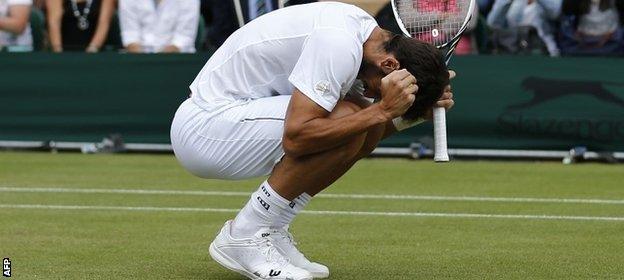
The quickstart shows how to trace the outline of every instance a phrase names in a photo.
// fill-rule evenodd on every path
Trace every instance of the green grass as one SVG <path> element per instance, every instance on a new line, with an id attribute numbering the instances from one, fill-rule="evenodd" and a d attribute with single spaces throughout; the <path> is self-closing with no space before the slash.
<path id="1" fill-rule="evenodd" d="M 306 255 L 329 266 L 334 279 L 624 279 L 624 221 L 602 221 L 437 217 L 396 217 L 301 214 L 291 228 Z M 243 278 L 218 266 L 208 255 L 208 245 L 225 220 L 234 217 L 233 213 L 103 210 L 65 210 L 0 208 L 0 257 L 11 257 L 14 279 L 210 279 L 231 280 Z M 556 163 L 526 163 L 459 161 L 441 166 L 430 162 L 388 159 L 361 160 L 349 173 L 330 188 L 326 193 L 502 197 L 561 198 L 624 200 L 624 168 L 620 165 L 587 164 L 566 166 Z M 185 172 L 171 155 L 91 155 L 0 152 L 0 187 L 228 191 L 252 192 L 264 178 L 245 181 L 201 180 Z M 319 198 L 313 200 L 306 210 L 447 213 L 624 217 L 624 204 L 540 203 Z M 65 193 L 0 191 L 0 205 L 29 204 L 52 205 L 182 207 L 235 209 L 242 206 L 247 198 L 243 196 Z"/>

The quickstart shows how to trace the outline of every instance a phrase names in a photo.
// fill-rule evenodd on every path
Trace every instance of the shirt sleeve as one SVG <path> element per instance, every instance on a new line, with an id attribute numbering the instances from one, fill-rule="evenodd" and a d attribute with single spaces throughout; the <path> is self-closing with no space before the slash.
<path id="1" fill-rule="evenodd" d="M 304 44 L 302 52 L 289 78 L 290 83 L 309 98 L 329 112 L 331 112 L 337 103 L 351 86 L 355 79 L 359 70 L 362 57 L 362 45 L 357 42 L 353 34 L 350 34 L 343 30 L 328 28 L 322 28 L 314 31 L 309 36 Z"/>
<path id="2" fill-rule="evenodd" d="M 181 6 L 179 13 L 178 20 L 176 24 L 174 36 L 172 40 L 172 44 L 179 48 L 183 52 L 194 52 L 194 47 L 198 29 L 200 10 L 200 4 L 199 0 L 187 0 L 179 2 Z"/>
<path id="3" fill-rule="evenodd" d="M 119 0 L 119 17 L 121 33 L 122 41 L 124 46 L 127 46 L 133 43 L 141 43 L 141 27 L 138 13 L 135 0 Z"/>

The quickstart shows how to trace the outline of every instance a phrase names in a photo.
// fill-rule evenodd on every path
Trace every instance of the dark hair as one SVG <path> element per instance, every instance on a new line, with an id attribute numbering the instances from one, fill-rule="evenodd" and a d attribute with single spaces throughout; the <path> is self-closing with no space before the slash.
<path id="1" fill-rule="evenodd" d="M 437 102 L 443 93 L 444 88 L 449 84 L 449 76 L 448 69 L 444 61 L 444 57 L 441 51 L 432 45 L 428 43 L 400 35 L 395 34 L 384 46 L 386 52 L 392 53 L 399 62 L 401 69 L 406 69 L 416 78 L 419 89 L 414 103 L 403 116 L 406 119 L 413 120 L 424 117 L 425 113 Z"/>

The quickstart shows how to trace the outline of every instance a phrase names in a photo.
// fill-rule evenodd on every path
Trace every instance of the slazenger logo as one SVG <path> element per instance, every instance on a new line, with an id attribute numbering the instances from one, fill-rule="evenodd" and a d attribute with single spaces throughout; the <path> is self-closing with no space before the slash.
<path id="1" fill-rule="evenodd" d="M 554 99 L 575 95 L 581 95 L 590 96 L 602 101 L 624 107 L 624 100 L 606 89 L 603 84 L 620 86 L 624 86 L 624 83 L 603 83 L 596 81 L 581 81 L 559 80 L 549 79 L 534 77 L 527 77 L 522 83 L 522 88 L 533 93 L 532 99 L 526 102 L 521 103 L 508 106 L 507 109 L 516 109 L 529 108 Z"/>
<path id="2" fill-rule="evenodd" d="M 316 91 L 321 94 L 326 94 L 330 92 L 330 84 L 328 81 L 322 80 L 324 81 L 319 81 L 315 86 L 315 91 Z"/>
<path id="3" fill-rule="evenodd" d="M 612 141 L 624 139 L 624 120 L 618 118 L 597 116 L 588 118 L 578 117 L 574 118 L 574 113 L 559 117 L 555 116 L 542 116 L 534 114 L 527 114 L 526 111 L 541 104 L 572 96 L 588 96 L 605 103 L 624 108 L 624 99 L 607 89 L 604 85 L 624 86 L 624 83 L 614 83 L 594 81 L 559 80 L 534 77 L 528 77 L 522 83 L 523 89 L 530 92 L 532 96 L 530 100 L 507 106 L 507 110 L 498 117 L 498 125 L 505 130 L 509 131 L 542 135 L 551 135 L 603 141 Z"/>

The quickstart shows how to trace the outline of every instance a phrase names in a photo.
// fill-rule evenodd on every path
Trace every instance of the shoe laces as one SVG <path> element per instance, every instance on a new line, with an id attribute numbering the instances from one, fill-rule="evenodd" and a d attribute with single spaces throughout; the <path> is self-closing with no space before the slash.
<path id="1" fill-rule="evenodd" d="M 305 258 L 305 256 L 300 252 L 296 246 L 298 244 L 295 240 L 293 235 L 289 232 L 287 227 L 283 227 L 285 228 L 275 229 L 274 232 L 278 237 L 279 239 L 275 241 L 283 243 L 287 246 L 290 247 L 289 252 L 289 256 L 291 257 L 295 257 L 295 255 L 299 258 Z"/>
<path id="2" fill-rule="evenodd" d="M 266 237 L 257 239 L 255 242 L 260 249 L 261 253 L 265 256 L 267 262 L 275 263 L 281 266 L 285 265 L 289 262 L 276 248 L 270 238 Z"/>
<path id="3" fill-rule="evenodd" d="M 283 240 L 284 240 L 289 244 L 296 247 L 297 243 L 294 238 L 294 236 L 290 233 L 286 227 L 285 228 L 277 229 L 275 231 L 279 237 Z"/>

